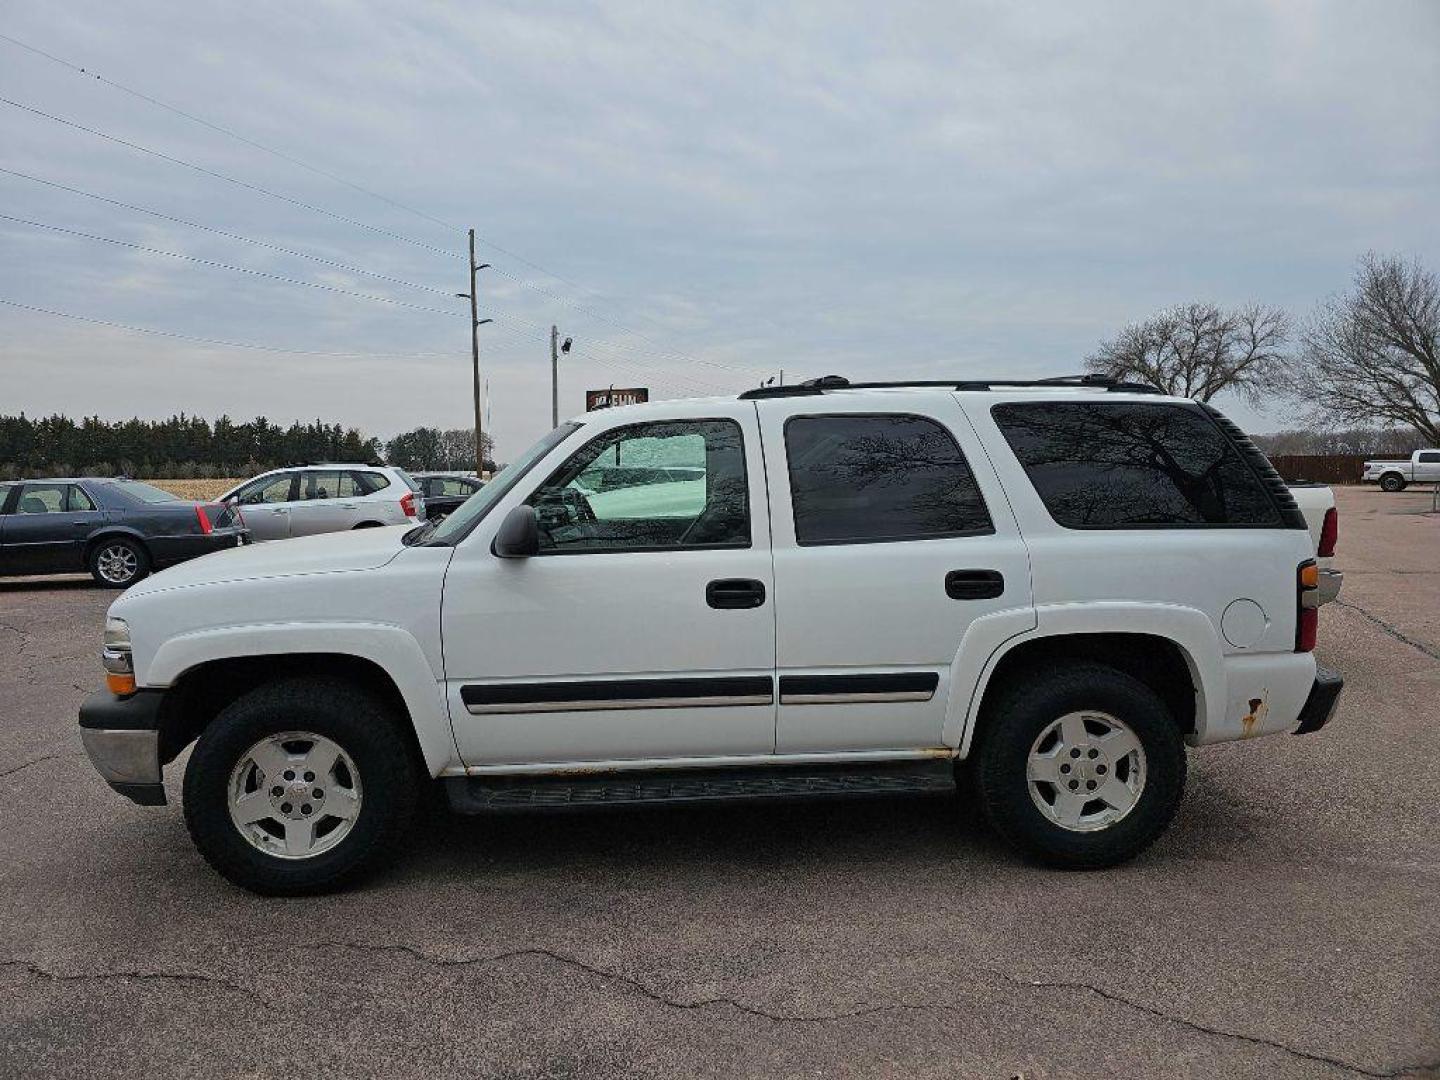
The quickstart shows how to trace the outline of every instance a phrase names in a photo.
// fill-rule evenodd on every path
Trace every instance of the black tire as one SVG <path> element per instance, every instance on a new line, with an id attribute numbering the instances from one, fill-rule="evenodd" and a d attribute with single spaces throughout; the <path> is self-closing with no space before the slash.
<path id="1" fill-rule="evenodd" d="M 1100 869 L 1129 860 L 1144 850 L 1167 828 L 1179 805 L 1185 781 L 1186 759 L 1183 738 L 1167 707 L 1153 690 L 1129 675 L 1100 663 L 1075 663 L 1032 675 L 1028 672 L 1003 689 L 982 715 L 974 766 L 976 788 L 987 818 L 1004 840 L 1049 866 L 1065 869 Z M 1072 831 L 1052 821 L 1038 808 L 1027 778 L 1027 761 L 1038 739 L 1062 716 L 1082 710 L 1100 711 L 1120 720 L 1137 736 L 1145 761 L 1144 785 L 1128 814 L 1095 831 Z"/>
<path id="2" fill-rule="evenodd" d="M 264 685 L 229 704 L 203 732 L 185 770 L 183 796 L 185 822 L 197 849 L 214 869 L 236 885 L 262 895 L 298 895 L 337 889 L 394 856 L 413 820 L 422 773 L 409 745 L 386 706 L 368 693 L 338 678 L 291 678 Z M 229 814 L 230 776 L 247 752 L 267 736 L 290 731 L 309 732 L 335 742 L 353 761 L 364 796 L 349 832 L 336 845 L 308 858 L 285 858 L 264 852 L 247 840 Z"/>
<path id="3" fill-rule="evenodd" d="M 1393 473 L 1389 473 L 1382 476 L 1380 480 L 1380 487 L 1387 492 L 1394 493 L 1402 491 L 1406 486 L 1406 481 L 1401 475 Z"/>
<path id="4" fill-rule="evenodd" d="M 94 543 L 87 557 L 87 566 L 95 581 L 104 588 L 124 589 L 147 576 L 150 571 L 150 560 L 148 552 L 140 542 L 126 537 L 106 537 Z M 124 566 L 129 572 L 121 572 L 118 568 Z"/>

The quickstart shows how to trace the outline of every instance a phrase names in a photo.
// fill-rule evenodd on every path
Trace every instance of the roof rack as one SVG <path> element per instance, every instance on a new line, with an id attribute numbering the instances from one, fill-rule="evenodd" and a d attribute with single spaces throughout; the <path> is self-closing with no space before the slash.
<path id="1" fill-rule="evenodd" d="M 385 463 L 373 460 L 363 462 L 352 461 L 303 460 L 288 463 L 279 467 L 284 468 L 319 467 L 329 466 L 334 467 L 354 467 L 359 466 L 375 468 L 385 467 Z"/>
<path id="2" fill-rule="evenodd" d="M 933 388 L 960 391 L 983 391 L 998 387 L 1075 387 L 1101 389 L 1111 392 L 1161 394 L 1161 390 L 1149 385 L 1119 380 L 1109 376 L 1091 373 L 1080 375 L 1051 377 L 1037 380 L 991 379 L 908 380 L 873 382 L 851 382 L 843 376 L 829 375 L 787 386 L 767 386 L 745 391 L 738 396 L 742 400 L 749 400 L 822 394 L 830 390 L 912 388 Z"/>

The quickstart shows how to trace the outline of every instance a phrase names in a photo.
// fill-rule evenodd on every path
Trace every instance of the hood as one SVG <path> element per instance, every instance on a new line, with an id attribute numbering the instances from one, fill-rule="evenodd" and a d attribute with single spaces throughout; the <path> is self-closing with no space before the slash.
<path id="1" fill-rule="evenodd" d="M 252 544 L 195 558 L 149 576 L 126 591 L 125 596 L 138 596 L 176 588 L 241 580 L 375 569 L 386 564 L 404 549 L 403 537 L 414 525 L 407 525 L 354 530 Z"/>

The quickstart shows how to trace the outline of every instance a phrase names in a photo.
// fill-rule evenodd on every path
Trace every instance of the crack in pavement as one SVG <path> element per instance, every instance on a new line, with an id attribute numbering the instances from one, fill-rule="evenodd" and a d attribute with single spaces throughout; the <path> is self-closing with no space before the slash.
<path id="1" fill-rule="evenodd" d="M 728 1007 L 747 1015 L 777 1023 L 829 1023 L 887 1012 L 912 1011 L 961 1012 L 958 1006 L 937 1002 L 895 1002 L 867 1005 L 837 1012 L 805 1015 L 775 1012 L 726 996 L 692 999 L 673 998 L 651 988 L 640 980 L 543 947 L 529 947 L 473 957 L 440 958 L 408 944 L 377 944 L 347 941 L 322 941 L 292 947 L 308 949 L 339 949 L 403 954 L 429 966 L 440 968 L 482 966 L 528 957 L 541 958 L 629 988 L 646 999 L 669 1008 L 688 1010 Z M 1085 982 L 1020 979 L 989 968 L 984 972 L 1001 983 L 1023 989 L 1081 991 L 1163 1021 L 1203 1034 L 1273 1049 L 1304 1060 L 1384 1080 L 1440 1068 L 1440 1059 L 1379 1071 L 1335 1057 L 1301 1049 L 1268 1038 L 1239 1033 L 1193 1021 Z M 221 977 L 199 973 L 130 970 L 67 974 L 54 972 L 26 959 L 0 960 L 0 967 L 18 967 L 37 977 L 63 982 L 119 980 L 195 982 L 219 986 L 259 1002 L 254 992 Z"/>
<path id="2" fill-rule="evenodd" d="M 56 760 L 71 756 L 81 756 L 62 753 L 55 753 L 41 756 L 6 769 L 0 772 L 0 780 L 30 767 L 47 761 Z"/>
<path id="3" fill-rule="evenodd" d="M 1065 981 L 1033 980 L 1022 981 L 1001 975 L 1005 981 L 1016 985 L 1050 989 L 1083 990 L 1109 1001 L 1201 1033 L 1273 1048 L 1303 1059 L 1333 1066 L 1367 1076 L 1379 1078 L 1392 1078 L 1429 1070 L 1440 1067 L 1440 1059 L 1422 1063 L 1400 1066 L 1393 1070 L 1379 1071 L 1326 1055 L 1295 1048 L 1287 1044 L 1260 1036 L 1246 1035 L 1207 1025 L 1182 1017 L 1170 1014 L 1160 1009 L 1131 999 L 1088 983 Z"/>
<path id="4" fill-rule="evenodd" d="M 299 947 L 310 949 L 330 948 L 402 953 L 433 967 L 481 966 L 524 957 L 540 957 L 583 971 L 602 980 L 623 984 L 650 1000 L 671 1008 L 694 1010 L 725 1005 L 745 1014 L 779 1023 L 827 1023 L 885 1012 L 908 1011 L 961 1011 L 958 1007 L 944 1003 L 903 1001 L 861 1006 L 841 1012 L 803 1015 L 773 1012 L 729 997 L 678 999 L 662 994 L 637 979 L 543 947 L 530 947 L 474 957 L 439 958 L 410 945 L 334 941 L 310 943 Z M 1392 1070 L 1378 1071 L 1334 1057 L 1297 1048 L 1278 1041 L 1217 1028 L 1167 1013 L 1160 1009 L 1083 982 L 1023 980 L 992 969 L 982 969 L 993 978 L 1005 984 L 1026 989 L 1080 990 L 1155 1018 L 1204 1034 L 1274 1049 L 1296 1057 L 1383 1080 L 1436 1068 L 1440 1060 L 1397 1067 Z"/>
<path id="5" fill-rule="evenodd" d="M 1358 613 L 1379 627 L 1390 636 L 1414 648 L 1433 659 L 1440 660 L 1440 650 L 1410 637 L 1393 625 L 1356 604 L 1336 598 L 1333 602 L 1338 606 Z"/>
<path id="6" fill-rule="evenodd" d="M 195 982 L 216 985 L 258 1001 L 254 993 L 243 987 L 220 977 L 199 973 L 185 973 L 139 970 L 63 973 L 47 969 L 32 961 L 21 959 L 0 959 L 0 968 L 19 968 L 34 976 L 57 982 L 76 982 L 122 980 L 171 982 Z"/>

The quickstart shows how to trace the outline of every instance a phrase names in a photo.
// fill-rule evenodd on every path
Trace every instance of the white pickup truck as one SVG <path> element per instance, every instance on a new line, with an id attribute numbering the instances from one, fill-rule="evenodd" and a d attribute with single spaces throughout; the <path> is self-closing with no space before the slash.
<path id="1" fill-rule="evenodd" d="M 1410 483 L 1440 483 L 1440 449 L 1423 449 L 1414 451 L 1409 461 L 1397 460 L 1365 461 L 1361 480 L 1366 483 L 1378 483 L 1382 490 L 1389 492 L 1400 492 Z"/>
<path id="2" fill-rule="evenodd" d="M 112 604 L 104 632 L 106 683 L 79 711 L 82 740 L 99 773 L 118 791 L 147 806 L 166 802 L 162 770 L 194 742 L 183 776 L 183 812 L 194 843 L 218 872 L 253 891 L 280 895 L 332 888 L 398 852 L 426 784 L 441 781 L 453 810 L 469 813 L 743 799 L 972 792 L 998 832 L 1031 857 L 1061 868 L 1099 868 L 1135 856 L 1164 831 L 1182 800 L 1187 747 L 1325 726 L 1343 682 L 1314 661 L 1319 584 L 1312 540 L 1292 493 L 1241 431 L 1210 407 L 1094 376 L 1066 380 L 859 384 L 833 377 L 726 398 L 660 402 L 589 413 L 552 431 L 442 523 L 308 537 L 208 556 L 145 579 Z"/>

